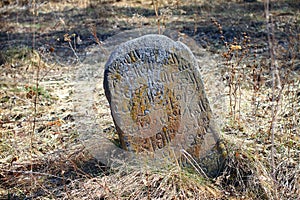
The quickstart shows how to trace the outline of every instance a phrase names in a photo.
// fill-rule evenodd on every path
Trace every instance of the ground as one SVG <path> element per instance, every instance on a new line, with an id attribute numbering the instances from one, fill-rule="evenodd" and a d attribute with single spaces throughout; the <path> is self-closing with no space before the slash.
<path id="1" fill-rule="evenodd" d="M 266 11 L 264 1 L 207 1 L 195 0 L 190 2 L 180 1 L 136 1 L 114 1 L 72 0 L 63 2 L 52 0 L 46 2 L 36 1 L 0 1 L 0 62 L 1 68 L 0 89 L 0 199 L 61 199 L 220 199 L 298 199 L 300 185 L 300 135 L 299 117 L 300 109 L 300 43 L 300 2 L 295 0 L 279 0 L 270 2 L 271 19 L 266 24 Z M 227 164 L 223 173 L 216 179 L 206 179 L 197 172 L 197 168 L 187 169 L 175 163 L 166 163 L 159 168 L 146 164 L 138 167 L 127 163 L 120 163 L 109 168 L 98 160 L 92 145 L 97 145 L 95 138 L 102 136 L 118 144 L 107 101 L 104 95 L 102 86 L 104 65 L 115 46 L 132 38 L 150 32 L 167 33 L 176 40 L 182 40 L 190 47 L 199 61 L 207 94 L 227 150 Z"/>

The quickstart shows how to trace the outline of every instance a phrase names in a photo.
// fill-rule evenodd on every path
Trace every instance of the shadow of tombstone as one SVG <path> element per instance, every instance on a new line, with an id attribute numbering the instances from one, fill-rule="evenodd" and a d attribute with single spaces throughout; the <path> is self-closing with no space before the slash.
<path id="1" fill-rule="evenodd" d="M 203 87 L 198 63 L 193 54 L 187 46 L 180 42 L 176 42 L 165 36 L 153 34 L 149 34 L 126 42 L 118 46 L 111 54 L 105 66 L 104 79 L 104 90 L 110 106 L 112 117 L 118 133 L 122 149 L 115 147 L 109 140 L 101 145 L 103 149 L 101 157 L 104 163 L 109 163 L 111 158 L 129 159 L 133 156 L 151 155 L 157 160 L 168 158 L 172 160 L 178 159 L 183 165 L 199 165 L 201 170 L 206 176 L 213 177 L 217 176 L 223 168 L 225 158 L 222 153 L 218 129 L 214 123 L 211 109 Z"/>

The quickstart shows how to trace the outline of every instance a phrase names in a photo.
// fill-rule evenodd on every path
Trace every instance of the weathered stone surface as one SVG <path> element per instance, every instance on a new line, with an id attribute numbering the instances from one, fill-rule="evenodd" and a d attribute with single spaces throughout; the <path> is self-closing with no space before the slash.
<path id="1" fill-rule="evenodd" d="M 104 81 L 105 94 L 109 102 L 113 119 L 118 132 L 122 148 L 130 151 L 139 152 L 149 151 L 154 152 L 170 152 L 185 163 L 189 163 L 182 154 L 183 149 L 193 157 L 203 169 L 208 176 L 216 176 L 222 166 L 223 159 L 219 145 L 219 136 L 216 128 L 213 123 L 212 114 L 208 101 L 206 97 L 197 62 L 189 48 L 180 42 L 175 42 L 167 37 L 153 34 L 140 37 L 122 44 L 114 50 L 105 66 Z"/>

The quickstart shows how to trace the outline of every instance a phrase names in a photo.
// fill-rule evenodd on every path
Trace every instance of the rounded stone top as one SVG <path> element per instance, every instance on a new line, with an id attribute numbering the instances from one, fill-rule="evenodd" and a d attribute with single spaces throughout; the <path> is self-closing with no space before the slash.
<path id="1" fill-rule="evenodd" d="M 142 49 L 163 49 L 171 53 L 175 53 L 179 56 L 185 59 L 189 59 L 189 61 L 193 63 L 194 66 L 197 66 L 197 62 L 193 54 L 189 48 L 183 43 L 179 41 L 174 41 L 166 36 L 162 35 L 154 34 L 150 34 L 143 36 L 131 40 L 121 44 L 113 51 L 108 60 L 104 68 L 108 68 L 116 59 L 123 58 L 129 52 L 133 50 Z"/>

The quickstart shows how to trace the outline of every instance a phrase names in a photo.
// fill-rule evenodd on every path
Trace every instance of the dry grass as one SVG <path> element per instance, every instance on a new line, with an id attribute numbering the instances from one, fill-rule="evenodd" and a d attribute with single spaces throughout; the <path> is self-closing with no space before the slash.
<path id="1" fill-rule="evenodd" d="M 253 4 L 238 4 L 219 1 L 214 4 L 206 4 L 201 1 L 194 1 L 190 3 L 202 5 L 201 14 L 197 9 L 182 1 L 174 1 L 166 7 L 166 1 L 156 1 L 156 7 L 149 1 L 130 1 L 130 9 L 138 11 L 135 15 L 127 16 L 122 12 L 113 26 L 121 27 L 128 26 L 137 28 L 147 25 L 161 29 L 174 26 L 178 31 L 195 34 L 195 39 L 204 38 L 199 27 L 211 26 L 210 36 L 219 42 L 212 43 L 209 37 L 206 42 L 207 49 L 219 55 L 217 68 L 207 70 L 204 77 L 209 95 L 219 91 L 214 91 L 209 88 L 212 77 L 226 88 L 219 94 L 224 96 L 224 103 L 221 108 L 216 105 L 214 109 L 224 117 L 221 122 L 222 136 L 226 145 L 228 157 L 226 167 L 222 175 L 215 179 L 209 180 L 203 177 L 191 168 L 184 168 L 177 164 L 167 162 L 159 167 L 146 163 L 138 165 L 122 164 L 114 168 L 106 168 L 87 152 L 78 135 L 73 103 L 76 90 L 75 74 L 78 66 L 67 62 L 60 62 L 53 58 L 61 56 L 55 48 L 32 50 L 26 46 L 11 46 L 1 51 L 0 98 L 0 198 L 5 199 L 142 199 L 298 199 L 300 192 L 300 122 L 299 27 L 299 9 L 293 10 L 294 14 L 290 13 L 292 1 L 280 1 L 274 5 L 275 42 L 276 60 L 278 71 L 275 86 L 280 82 L 280 87 L 272 87 L 272 79 L 271 62 L 265 49 L 268 45 L 262 38 L 250 38 L 251 28 L 248 33 L 239 32 L 236 38 L 230 36 L 227 26 L 232 23 L 236 28 L 243 25 L 239 20 L 232 20 L 234 13 L 224 11 L 233 7 L 237 9 L 250 8 Z M 37 9 L 45 13 L 50 9 L 62 12 L 74 7 L 87 9 L 86 14 L 99 6 L 93 1 L 74 1 L 61 2 L 51 0 L 46 4 L 38 3 Z M 107 105 L 103 101 L 103 91 L 97 94 L 101 99 L 97 119 L 103 122 L 98 130 L 114 140 L 115 134 Z M 10 36 L 18 27 L 21 31 L 32 30 L 35 26 L 23 26 L 21 22 L 4 21 L 2 30 Z M 26 7 L 27 1 L 19 1 L 18 5 L 12 1 L 3 1 L 0 5 L 2 12 Z M 72 42 L 61 41 L 60 45 L 71 49 L 70 57 L 78 63 L 76 55 L 81 56 Z M 257 20 L 257 24 L 264 20 L 263 13 L 254 11 L 239 18 L 242 21 L 249 18 Z M 114 2 L 114 9 L 123 8 L 127 5 L 125 1 Z M 66 31 L 68 26 L 75 26 L 67 20 L 57 31 Z M 138 7 L 146 8 L 153 13 L 145 18 Z M 37 29 L 45 32 L 52 30 L 41 22 L 43 28 Z M 108 18 L 106 22 L 103 26 L 110 26 L 113 18 Z M 210 25 L 205 24 L 210 18 L 214 19 Z M 104 5 L 109 6 L 108 1 L 102 1 Z M 261 31 L 261 26 L 257 25 L 257 32 Z M 218 12 L 222 9 L 224 19 Z M 278 5 L 283 5 L 283 9 L 277 9 Z M 85 31 L 89 33 L 89 23 Z M 104 12 L 96 15 L 109 14 Z"/>

